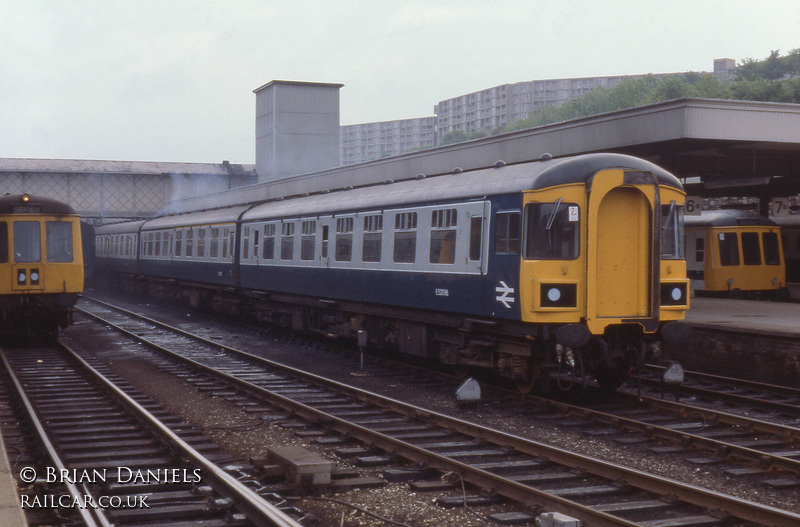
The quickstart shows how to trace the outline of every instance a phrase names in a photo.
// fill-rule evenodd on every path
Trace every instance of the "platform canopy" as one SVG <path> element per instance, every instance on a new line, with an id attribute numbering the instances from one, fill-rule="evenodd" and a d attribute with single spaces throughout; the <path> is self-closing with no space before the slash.
<path id="1" fill-rule="evenodd" d="M 171 204 L 167 212 L 213 207 L 227 203 L 243 203 L 293 195 L 413 178 L 420 174 L 431 175 L 449 173 L 456 167 L 466 170 L 489 166 L 500 159 L 508 164 L 534 160 L 546 152 L 556 157 L 593 152 L 619 152 L 642 157 L 667 169 L 685 181 L 689 192 L 705 197 L 720 196 L 757 196 L 763 198 L 800 194 L 800 105 L 793 104 L 684 98 L 562 122 L 438 148 L 293 177 L 268 184 L 252 185 L 217 195 Z"/>

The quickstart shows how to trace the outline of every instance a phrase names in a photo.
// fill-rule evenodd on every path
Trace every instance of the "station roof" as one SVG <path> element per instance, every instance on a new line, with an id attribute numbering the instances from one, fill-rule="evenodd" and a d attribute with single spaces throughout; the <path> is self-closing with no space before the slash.
<path id="1" fill-rule="evenodd" d="M 0 172 L 65 173 L 148 174 L 154 175 L 167 174 L 229 175 L 246 176 L 255 176 L 255 165 L 232 164 L 228 162 L 216 163 L 149 162 L 142 161 L 84 160 L 62 159 L 7 158 L 0 158 Z"/>
<path id="2" fill-rule="evenodd" d="M 512 164 L 537 159 L 546 152 L 556 157 L 586 153 L 613 152 L 639 156 L 668 170 L 685 182 L 688 192 L 706 197 L 718 195 L 747 196 L 786 196 L 800 193 L 800 104 L 772 103 L 691 98 L 683 98 L 551 124 L 534 128 L 329 170 L 295 176 L 278 181 L 242 187 L 220 194 L 170 204 L 167 213 L 258 201 L 279 197 L 414 178 L 420 173 L 427 176 L 450 173 L 456 166 L 464 171 L 490 166 L 499 160 Z"/>

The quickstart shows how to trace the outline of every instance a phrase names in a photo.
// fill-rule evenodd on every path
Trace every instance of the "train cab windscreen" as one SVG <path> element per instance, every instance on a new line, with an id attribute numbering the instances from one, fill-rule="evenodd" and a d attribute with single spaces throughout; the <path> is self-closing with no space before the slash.
<path id="1" fill-rule="evenodd" d="M 14 241 L 15 263 L 31 263 L 41 261 L 41 244 L 40 223 L 37 221 L 16 221 L 13 226 L 14 233 L 13 235 Z"/>
<path id="2" fill-rule="evenodd" d="M 46 225 L 47 230 L 46 241 L 47 258 L 49 262 L 67 263 L 73 261 L 72 242 L 72 223 L 61 221 L 48 221 Z"/>
<path id="3" fill-rule="evenodd" d="M 577 258 L 579 253 L 580 218 L 578 205 L 574 203 L 565 203 L 560 201 L 553 203 L 535 203 L 527 205 L 525 211 L 526 222 L 525 243 L 525 259 L 558 259 L 571 260 Z"/>

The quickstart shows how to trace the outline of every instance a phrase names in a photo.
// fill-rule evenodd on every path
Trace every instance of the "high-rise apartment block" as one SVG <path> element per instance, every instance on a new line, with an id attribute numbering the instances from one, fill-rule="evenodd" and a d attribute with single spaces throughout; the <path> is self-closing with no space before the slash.
<path id="1" fill-rule="evenodd" d="M 340 148 L 342 165 L 347 165 L 389 156 L 397 155 L 417 149 L 426 148 L 437 145 L 436 130 L 436 116 L 428 117 L 340 126 Z"/>
<path id="2" fill-rule="evenodd" d="M 524 119 L 548 106 L 558 106 L 578 98 L 599 87 L 611 88 L 624 80 L 639 78 L 646 75 L 612 76 L 538 80 L 501 85 L 441 101 L 434 106 L 435 116 L 412 119 L 340 126 L 340 141 L 341 165 L 347 165 L 403 153 L 416 149 L 437 146 L 448 133 L 458 130 L 471 133 L 481 130 L 491 131 L 503 128 L 516 121 Z M 730 79 L 736 66 L 734 59 L 715 59 L 713 74 L 722 80 Z M 656 77 L 664 77 L 681 73 L 651 74 Z"/>

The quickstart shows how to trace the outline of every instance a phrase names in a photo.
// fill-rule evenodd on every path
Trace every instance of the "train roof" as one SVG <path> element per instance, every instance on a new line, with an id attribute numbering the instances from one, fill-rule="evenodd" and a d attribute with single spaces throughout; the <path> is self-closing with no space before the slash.
<path id="1" fill-rule="evenodd" d="M 759 215 L 754 211 L 737 209 L 723 209 L 719 210 L 703 210 L 699 216 L 685 215 L 684 222 L 686 227 L 704 227 L 751 226 L 774 226 L 777 224 L 770 219 Z"/>
<path id="2" fill-rule="evenodd" d="M 33 213 L 59 216 L 64 215 L 73 215 L 77 214 L 76 210 L 68 204 L 52 198 L 25 193 L 23 194 L 7 194 L 0 197 L 0 214 L 7 214 L 24 213 L 29 214 Z"/>
<path id="3" fill-rule="evenodd" d="M 653 173 L 660 185 L 683 189 L 675 176 L 653 163 L 636 157 L 620 154 L 588 154 L 565 158 L 548 158 L 536 161 L 512 165 L 499 164 L 494 167 L 444 175 L 427 177 L 362 187 L 347 190 L 315 194 L 298 199 L 294 198 L 265 202 L 255 206 L 244 214 L 243 221 L 274 217 L 356 210 L 375 209 L 408 204 L 429 203 L 457 199 L 480 199 L 487 196 L 514 193 L 576 183 L 586 183 L 592 175 L 601 170 L 611 168 L 620 168 Z"/>
<path id="4" fill-rule="evenodd" d="M 148 221 L 143 230 L 152 230 L 185 226 L 198 225 L 209 225 L 234 223 L 238 221 L 240 215 L 252 205 L 241 205 L 239 206 L 229 207 L 204 211 L 200 211 L 176 215 L 156 217 Z"/>
<path id="5" fill-rule="evenodd" d="M 790 214 L 792 215 L 780 216 L 774 216 L 770 217 L 774 222 L 783 227 L 796 227 L 800 226 L 800 214 Z"/>
<path id="6" fill-rule="evenodd" d="M 132 221 L 123 221 L 116 223 L 112 223 L 100 226 L 95 229 L 96 234 L 122 234 L 138 232 L 141 226 L 147 220 L 134 220 Z"/>

